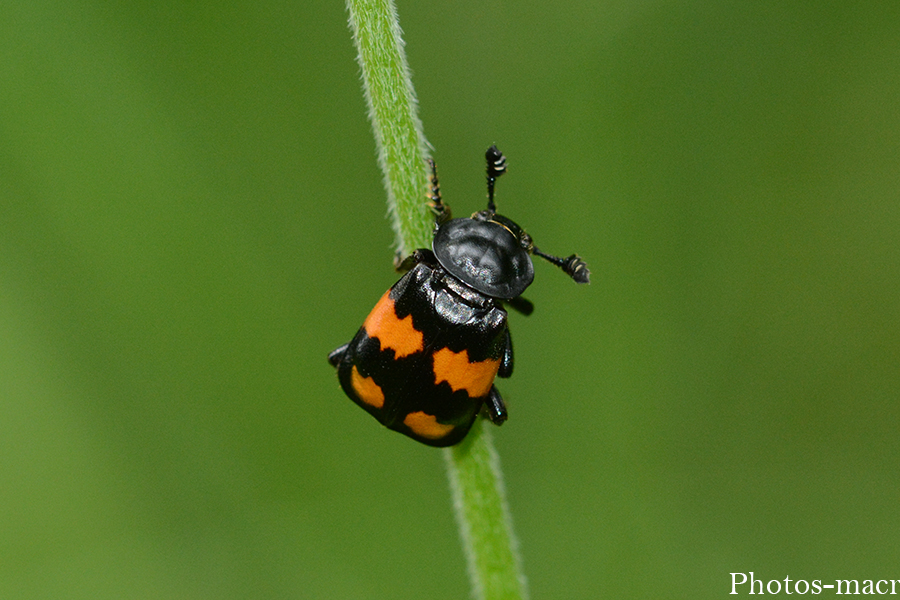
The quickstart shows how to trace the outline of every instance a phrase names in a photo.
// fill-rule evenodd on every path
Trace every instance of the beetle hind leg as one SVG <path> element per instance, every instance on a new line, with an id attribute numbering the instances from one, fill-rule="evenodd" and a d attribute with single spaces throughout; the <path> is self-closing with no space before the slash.
<path id="1" fill-rule="evenodd" d="M 492 386 L 487 398 L 485 406 L 490 421 L 495 425 L 501 425 L 507 420 L 508 416 L 505 404 L 496 386 Z"/>
<path id="2" fill-rule="evenodd" d="M 508 378 L 512 375 L 514 362 L 511 335 L 508 329 L 506 331 L 503 351 L 497 375 L 502 378 Z"/>

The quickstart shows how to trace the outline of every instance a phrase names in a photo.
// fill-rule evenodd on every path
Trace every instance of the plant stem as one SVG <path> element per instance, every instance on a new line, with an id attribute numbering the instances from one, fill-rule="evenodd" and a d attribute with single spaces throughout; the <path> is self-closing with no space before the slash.
<path id="1" fill-rule="evenodd" d="M 526 581 L 521 568 L 518 546 L 511 524 L 500 463 L 490 432 L 482 427 L 482 420 L 478 419 L 465 439 L 457 446 L 444 450 L 457 519 L 466 556 L 474 598 L 481 600 L 524 600 L 528 598 Z"/>
<path id="2" fill-rule="evenodd" d="M 383 172 L 388 206 L 397 238 L 397 247 L 404 256 L 421 247 L 430 247 L 432 232 L 432 218 L 424 200 L 428 187 L 428 177 L 425 167 L 427 143 L 417 111 L 417 101 L 411 81 L 395 7 L 392 0 L 347 0 L 350 17 L 350 24 L 362 73 L 363 87 L 377 148 L 379 165 Z"/>
<path id="3" fill-rule="evenodd" d="M 431 245 L 433 218 L 424 200 L 428 189 L 428 174 L 425 161 L 427 144 L 417 112 L 417 101 L 411 82 L 395 7 L 392 0 L 347 0 L 351 27 L 361 69 L 364 90 L 386 188 L 388 205 L 397 237 L 397 245 L 403 255 L 407 255 L 417 248 L 427 248 Z M 478 419 L 466 439 L 455 447 L 444 451 L 456 514 L 468 566 L 474 597 L 478 600 L 525 600 L 527 592 L 508 513 L 499 461 L 490 436 Z"/>

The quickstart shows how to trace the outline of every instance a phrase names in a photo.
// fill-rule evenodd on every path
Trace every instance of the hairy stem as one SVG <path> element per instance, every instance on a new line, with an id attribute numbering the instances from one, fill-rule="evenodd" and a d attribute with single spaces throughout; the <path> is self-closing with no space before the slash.
<path id="1" fill-rule="evenodd" d="M 430 247 L 432 224 L 424 198 L 428 188 L 428 178 L 425 164 L 427 143 L 417 111 L 417 101 L 411 81 L 395 7 L 392 0 L 347 0 L 350 17 L 350 23 L 362 73 L 363 87 L 375 138 L 379 165 L 383 173 L 388 205 L 397 237 L 397 247 L 405 255 L 420 247 Z"/>
<path id="2" fill-rule="evenodd" d="M 482 427 L 482 420 L 477 420 L 469 434 L 459 445 L 445 450 L 445 455 L 457 519 L 466 556 L 474 598 L 488 600 L 524 600 L 528 597 L 525 577 L 522 573 L 517 541 L 513 531 L 506 500 L 501 467 L 490 432 Z"/>

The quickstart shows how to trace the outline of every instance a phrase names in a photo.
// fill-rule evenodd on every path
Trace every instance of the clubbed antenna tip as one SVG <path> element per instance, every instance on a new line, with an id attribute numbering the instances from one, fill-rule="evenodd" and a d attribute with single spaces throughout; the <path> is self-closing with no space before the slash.
<path id="1" fill-rule="evenodd" d="M 532 253 L 554 264 L 560 268 L 576 282 L 582 284 L 589 283 L 590 272 L 585 262 L 579 256 L 574 254 L 564 258 L 558 257 L 543 253 L 535 247 Z"/>
<path id="2" fill-rule="evenodd" d="M 486 152 L 485 156 L 487 165 L 488 209 L 494 213 L 496 209 L 494 199 L 494 190 L 496 179 L 501 175 L 506 172 L 506 158 L 498 149 L 496 145 L 492 145 Z"/>
<path id="3" fill-rule="evenodd" d="M 574 279 L 578 283 L 585 284 L 590 282 L 590 272 L 586 264 L 581 258 L 576 255 L 572 255 L 566 259 L 566 264 L 561 268 Z"/>

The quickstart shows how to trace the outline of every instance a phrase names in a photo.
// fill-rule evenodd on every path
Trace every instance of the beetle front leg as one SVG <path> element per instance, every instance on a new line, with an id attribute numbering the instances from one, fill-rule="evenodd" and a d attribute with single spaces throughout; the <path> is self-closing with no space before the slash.
<path id="1" fill-rule="evenodd" d="M 434 266 L 437 262 L 433 252 L 428 249 L 418 249 L 405 258 L 402 258 L 399 251 L 395 254 L 394 261 L 394 267 L 397 272 L 407 272 L 420 263 L 424 263 L 430 266 Z"/>
<path id="2" fill-rule="evenodd" d="M 492 386 L 486 401 L 486 406 L 488 417 L 494 425 L 500 425 L 507 420 L 508 416 L 505 404 L 496 387 L 497 386 Z"/>

